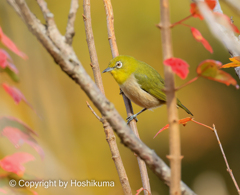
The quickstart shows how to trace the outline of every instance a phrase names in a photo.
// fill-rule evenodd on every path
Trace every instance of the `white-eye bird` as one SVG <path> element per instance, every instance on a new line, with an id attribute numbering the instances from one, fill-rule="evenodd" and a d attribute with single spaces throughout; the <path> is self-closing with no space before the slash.
<path id="1" fill-rule="evenodd" d="M 145 110 L 155 108 L 160 106 L 166 103 L 166 94 L 161 90 L 164 89 L 164 80 L 156 70 L 149 65 L 130 56 L 120 55 L 111 60 L 107 68 L 102 73 L 110 72 L 116 81 L 119 85 L 123 93 L 132 101 L 136 104 L 143 108 L 141 111 L 127 118 L 128 123 Z M 180 102 L 177 98 L 177 107 L 179 107 L 186 111 L 189 114 L 194 115 Z"/>

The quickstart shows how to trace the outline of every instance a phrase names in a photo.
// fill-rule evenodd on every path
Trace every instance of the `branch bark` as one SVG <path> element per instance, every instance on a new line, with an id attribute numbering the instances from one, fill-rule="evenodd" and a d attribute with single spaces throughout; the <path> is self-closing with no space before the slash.
<path id="1" fill-rule="evenodd" d="M 90 99 L 96 107 L 102 114 L 107 120 L 119 137 L 124 145 L 130 149 L 146 162 L 150 169 L 162 180 L 169 186 L 170 180 L 170 175 L 171 173 L 169 167 L 158 157 L 154 151 L 149 148 L 140 140 L 136 136 L 121 117 L 114 107 L 114 105 L 110 102 L 109 102 L 89 76 L 78 59 L 73 50 L 72 47 L 66 44 L 64 37 L 56 37 L 59 41 L 56 46 L 47 33 L 46 29 L 34 15 L 32 14 L 24 0 L 7 0 L 10 5 L 14 8 L 17 6 L 20 13 L 23 17 L 22 18 L 31 32 L 39 39 L 42 44 L 60 67 L 69 77 L 77 83 Z M 181 189 L 183 195 L 195 195 L 195 193 L 185 184 L 181 181 Z M 59 49 L 60 45 L 64 45 L 64 47 Z"/>
<path id="2" fill-rule="evenodd" d="M 174 78 L 174 74 L 170 66 L 164 66 L 165 83 L 167 100 L 168 121 L 169 123 L 169 140 L 170 154 L 168 157 L 170 160 L 171 173 L 170 188 L 170 195 L 181 195 L 180 185 L 181 177 L 181 163 L 182 155 L 181 157 L 180 134 L 179 130 L 178 117 L 176 103 L 175 89 Z M 161 35 L 163 55 L 164 60 L 173 57 L 172 47 L 171 32 L 171 27 L 169 9 L 169 0 L 160 0 L 161 20 L 160 18 L 161 30 Z"/>
<path id="3" fill-rule="evenodd" d="M 78 0 L 71 0 L 71 4 L 69 13 L 68 17 L 68 21 L 66 29 L 65 40 L 66 38 L 66 44 L 67 42 L 70 46 L 72 44 L 73 38 L 75 34 L 74 26 L 75 18 L 76 20 L 76 15 L 79 5 Z"/>
<path id="4" fill-rule="evenodd" d="M 103 0 L 105 8 L 106 15 L 107 17 L 108 37 L 111 50 L 113 58 L 119 55 L 118 49 L 116 41 L 115 33 L 114 28 L 114 21 L 113 10 L 111 2 L 111 0 Z M 151 189 L 149 179 L 145 162 L 143 161 L 138 157 L 137 158 L 143 187 L 145 189 L 144 192 L 145 195 L 148 195 L 148 192 L 151 193 Z M 123 98 L 126 109 L 127 115 L 128 117 L 133 115 L 133 110 L 131 102 L 124 94 L 123 92 L 122 94 Z M 135 119 L 130 122 L 130 126 L 133 131 L 138 138 L 140 139 L 136 123 Z"/>
<path id="5" fill-rule="evenodd" d="M 91 66 L 93 71 L 95 82 L 102 93 L 103 94 L 105 94 L 101 76 L 98 59 L 96 50 L 95 45 L 92 27 L 91 20 L 90 0 L 83 0 L 83 7 L 84 13 L 83 17 L 85 26 L 85 30 L 86 34 L 88 47 L 91 61 Z M 106 139 L 109 145 L 112 154 L 112 158 L 114 161 L 119 177 L 122 187 L 123 191 L 125 195 L 130 195 L 132 194 L 131 189 L 129 182 L 123 163 L 117 146 L 116 139 L 116 138 L 113 131 L 111 127 L 104 117 L 103 116 L 101 121 L 102 121 L 104 129 L 106 135 Z"/>

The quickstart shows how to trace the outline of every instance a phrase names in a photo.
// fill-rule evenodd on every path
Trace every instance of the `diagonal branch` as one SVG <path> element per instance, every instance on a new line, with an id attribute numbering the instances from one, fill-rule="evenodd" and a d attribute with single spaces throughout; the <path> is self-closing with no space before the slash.
<path id="1" fill-rule="evenodd" d="M 72 41 L 75 34 L 74 25 L 74 24 L 76 17 L 77 10 L 79 6 L 78 1 L 79 0 L 71 0 L 71 5 L 68 17 L 68 21 L 66 29 L 65 40 L 66 38 L 66 44 L 67 42 L 70 46 L 72 43 Z"/>
<path id="2" fill-rule="evenodd" d="M 114 28 L 114 21 L 113 10 L 111 2 L 111 0 L 103 0 L 106 14 L 107 18 L 108 36 L 110 46 L 113 58 L 119 55 L 118 49 L 116 41 L 115 33 Z M 151 191 L 147 169 L 146 165 L 138 156 L 137 159 L 139 166 L 142 183 L 145 190 L 143 194 L 147 195 L 149 191 L 151 194 Z M 122 94 L 123 98 L 126 109 L 127 115 L 128 117 L 133 115 L 133 110 L 131 102 L 124 94 L 123 92 Z M 130 122 L 130 126 L 133 131 L 138 138 L 140 139 L 138 132 L 138 131 L 135 119 Z"/>
<path id="3" fill-rule="evenodd" d="M 229 165 L 224 151 L 221 143 L 216 129 L 214 123 L 213 126 L 213 130 L 217 139 L 218 143 L 224 159 L 227 169 L 228 173 L 229 171 L 230 177 L 231 177 L 236 188 L 239 195 L 240 195 L 240 189 L 235 178 L 233 173 L 232 170 L 231 170 Z"/>
<path id="4" fill-rule="evenodd" d="M 21 18 L 22 20 L 23 18 L 23 17 L 20 10 L 19 9 L 18 5 L 16 4 L 15 0 L 8 0 L 8 2 L 14 9 Z"/>
<path id="5" fill-rule="evenodd" d="M 83 17 L 85 26 L 85 30 L 86 34 L 88 47 L 91 61 L 91 65 L 93 72 L 95 81 L 101 92 L 104 94 L 104 90 L 100 71 L 98 59 L 96 50 L 95 45 L 92 27 L 91 20 L 90 0 L 83 0 L 83 5 L 84 13 Z M 126 195 L 130 195 L 132 194 L 131 189 L 125 169 L 118 149 L 115 136 L 113 131 L 111 127 L 104 117 L 103 117 L 101 121 L 102 121 L 105 133 L 107 138 L 106 138 L 110 148 L 112 154 L 112 158 L 114 161 L 119 177 L 123 190 L 124 194 Z"/>
<path id="6" fill-rule="evenodd" d="M 115 109 L 113 104 L 107 100 L 105 96 L 101 93 L 99 89 L 85 70 L 72 49 L 64 41 L 65 47 L 58 49 L 59 45 L 54 45 L 46 34 L 46 30 L 41 28 L 43 25 L 36 19 L 31 18 L 28 20 L 25 19 L 29 16 L 34 16 L 29 9 L 26 4 L 25 0 L 15 0 L 17 6 L 19 10 L 23 16 L 23 20 L 26 24 L 32 33 L 40 40 L 42 44 L 48 51 L 55 61 L 68 76 L 78 84 L 94 104 L 99 111 L 105 116 L 107 120 L 119 137 L 124 145 L 130 149 L 137 154 L 140 158 L 144 160 L 151 170 L 162 180 L 169 185 L 170 181 L 170 170 L 168 166 L 158 157 L 154 151 L 149 148 L 140 140 L 136 136 L 132 131 L 126 124 L 126 123 Z M 181 189 L 183 195 L 195 195 L 195 193 L 190 189 L 181 181 Z M 11 5 L 11 0 L 7 0 Z M 60 41 L 62 40 L 58 37 L 57 37 Z"/>

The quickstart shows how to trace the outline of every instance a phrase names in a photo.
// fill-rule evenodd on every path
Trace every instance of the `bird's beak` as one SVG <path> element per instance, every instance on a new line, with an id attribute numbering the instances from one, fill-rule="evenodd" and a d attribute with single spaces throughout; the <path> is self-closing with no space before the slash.
<path id="1" fill-rule="evenodd" d="M 113 70 L 115 68 L 111 67 L 109 67 L 105 69 L 102 73 L 109 72 Z"/>

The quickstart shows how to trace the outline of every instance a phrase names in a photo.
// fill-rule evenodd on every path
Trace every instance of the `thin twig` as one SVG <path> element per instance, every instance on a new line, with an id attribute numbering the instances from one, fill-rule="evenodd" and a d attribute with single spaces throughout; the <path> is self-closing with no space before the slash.
<path id="1" fill-rule="evenodd" d="M 170 154 L 168 157 L 170 160 L 171 173 L 170 188 L 170 195 L 180 195 L 181 193 L 180 185 L 181 177 L 181 163 L 182 155 L 181 157 L 180 134 L 178 121 L 178 117 L 176 105 L 175 87 L 174 78 L 174 74 L 170 66 L 164 66 L 165 83 L 167 103 L 168 118 L 169 126 L 169 142 Z M 169 7 L 169 0 L 160 0 L 160 7 L 161 15 L 160 22 L 162 26 L 161 33 L 163 56 L 164 60 L 173 57 L 172 47 L 171 34 L 171 29 Z"/>
<path id="2" fill-rule="evenodd" d="M 103 0 L 106 14 L 107 18 L 108 36 L 110 46 L 113 58 L 119 55 L 118 49 L 116 41 L 115 33 L 114 28 L 114 21 L 113 10 L 111 2 L 111 0 Z M 144 161 L 142 161 L 138 156 L 137 158 L 138 162 L 143 186 L 144 189 L 147 189 L 147 191 L 144 191 L 144 194 L 147 195 L 149 190 L 150 193 L 151 191 L 146 165 Z M 133 110 L 131 102 L 124 94 L 123 92 L 122 94 L 125 105 L 128 117 L 133 115 Z M 135 119 L 130 122 L 130 126 L 133 131 L 140 140 L 140 138 L 138 132 L 138 131 Z"/>
<path id="3" fill-rule="evenodd" d="M 223 156 L 224 160 L 226 164 L 227 170 L 229 173 L 238 192 L 239 195 L 240 195 L 240 190 L 238 185 L 233 174 L 232 170 L 231 170 L 229 165 L 225 154 L 222 146 L 218 135 L 217 132 L 217 131 L 214 124 L 213 125 L 213 129 L 217 139 L 219 146 Z"/>
<path id="4" fill-rule="evenodd" d="M 107 120 L 119 137 L 124 145 L 130 149 L 140 157 L 144 160 L 151 170 L 162 180 L 169 186 L 170 180 L 170 175 L 171 173 L 169 167 L 159 158 L 155 152 L 148 147 L 140 140 L 136 136 L 132 131 L 126 124 L 126 123 L 119 114 L 112 103 L 101 93 L 99 89 L 85 70 L 74 52 L 70 46 L 69 48 L 67 43 L 56 43 L 56 46 L 49 38 L 43 25 L 36 18 L 29 9 L 25 1 L 23 0 L 15 0 L 19 10 L 23 16 L 23 20 L 26 24 L 30 30 L 41 42 L 55 61 L 61 68 L 71 79 L 77 83 L 90 99 L 96 107 Z M 181 181 L 181 189 L 183 195 L 195 195 L 195 193 L 185 184 Z M 65 44 L 64 47 L 59 50 L 60 44 Z M 11 0 L 6 0 L 10 3 Z M 61 41 L 60 37 L 56 37 L 60 39 Z"/>
<path id="5" fill-rule="evenodd" d="M 197 76 L 195 77 L 184 84 L 176 88 L 175 91 L 182 89 L 184 87 L 185 87 L 190 84 L 197 80 L 199 77 L 200 76 Z"/>
<path id="6" fill-rule="evenodd" d="M 20 10 L 19 9 L 18 5 L 16 4 L 15 0 L 8 0 L 7 2 L 11 5 L 21 18 L 23 19 L 23 17 Z"/>
<path id="7" fill-rule="evenodd" d="M 46 0 L 36 0 L 43 14 L 44 18 L 46 22 L 46 28 L 48 37 L 49 37 L 56 46 L 58 46 L 58 49 L 62 51 L 63 52 L 69 52 L 65 54 L 68 55 L 70 54 L 68 53 L 72 53 L 71 49 L 72 48 L 68 46 L 70 45 L 66 45 L 65 42 L 65 37 L 61 35 L 61 34 L 56 25 L 54 18 L 54 16 L 50 11 L 47 6 L 47 3 L 44 1 Z M 15 1 L 20 1 L 25 2 L 22 0 L 17 0 Z M 67 47 L 69 49 L 64 49 L 65 46 L 65 48 Z"/>
<path id="8" fill-rule="evenodd" d="M 36 0 L 38 4 L 42 11 L 44 18 L 47 23 L 47 25 L 50 29 L 51 28 L 56 26 L 54 19 L 54 16 L 49 10 L 47 7 L 47 3 L 43 0 Z"/>
<path id="9" fill-rule="evenodd" d="M 194 120 L 192 117 L 191 121 L 195 123 L 203 126 L 212 130 L 213 132 L 213 128 L 209 126 Z"/>
<path id="10" fill-rule="evenodd" d="M 91 19 L 90 0 L 83 0 L 84 18 L 83 16 L 85 26 L 86 38 L 88 46 L 91 62 L 91 66 L 93 71 L 95 82 L 103 94 L 104 94 L 104 89 L 101 76 L 98 59 L 94 39 L 91 21 Z M 131 189 L 127 175 L 120 155 L 117 145 L 115 136 L 111 127 L 105 119 L 104 116 L 101 121 L 103 124 L 104 129 L 107 139 L 112 155 L 119 177 L 122 187 L 123 191 L 125 195 L 130 195 L 132 194 Z"/>
<path id="11" fill-rule="evenodd" d="M 182 19 L 181 20 L 170 25 L 170 28 L 172 28 L 177 25 L 179 24 L 183 24 L 181 23 L 192 17 L 192 14 L 190 14 L 190 15 Z"/>
<path id="12" fill-rule="evenodd" d="M 101 122 L 101 119 L 96 113 L 93 109 L 88 102 L 87 100 L 86 103 L 88 107 L 99 121 Z"/>
<path id="13" fill-rule="evenodd" d="M 66 42 L 67 43 L 70 45 L 72 44 L 72 41 L 75 34 L 74 26 L 75 18 L 76 20 L 76 15 L 79 5 L 78 0 L 71 0 L 71 4 L 69 13 L 68 18 L 68 22 L 67 24 L 65 36 Z"/>

